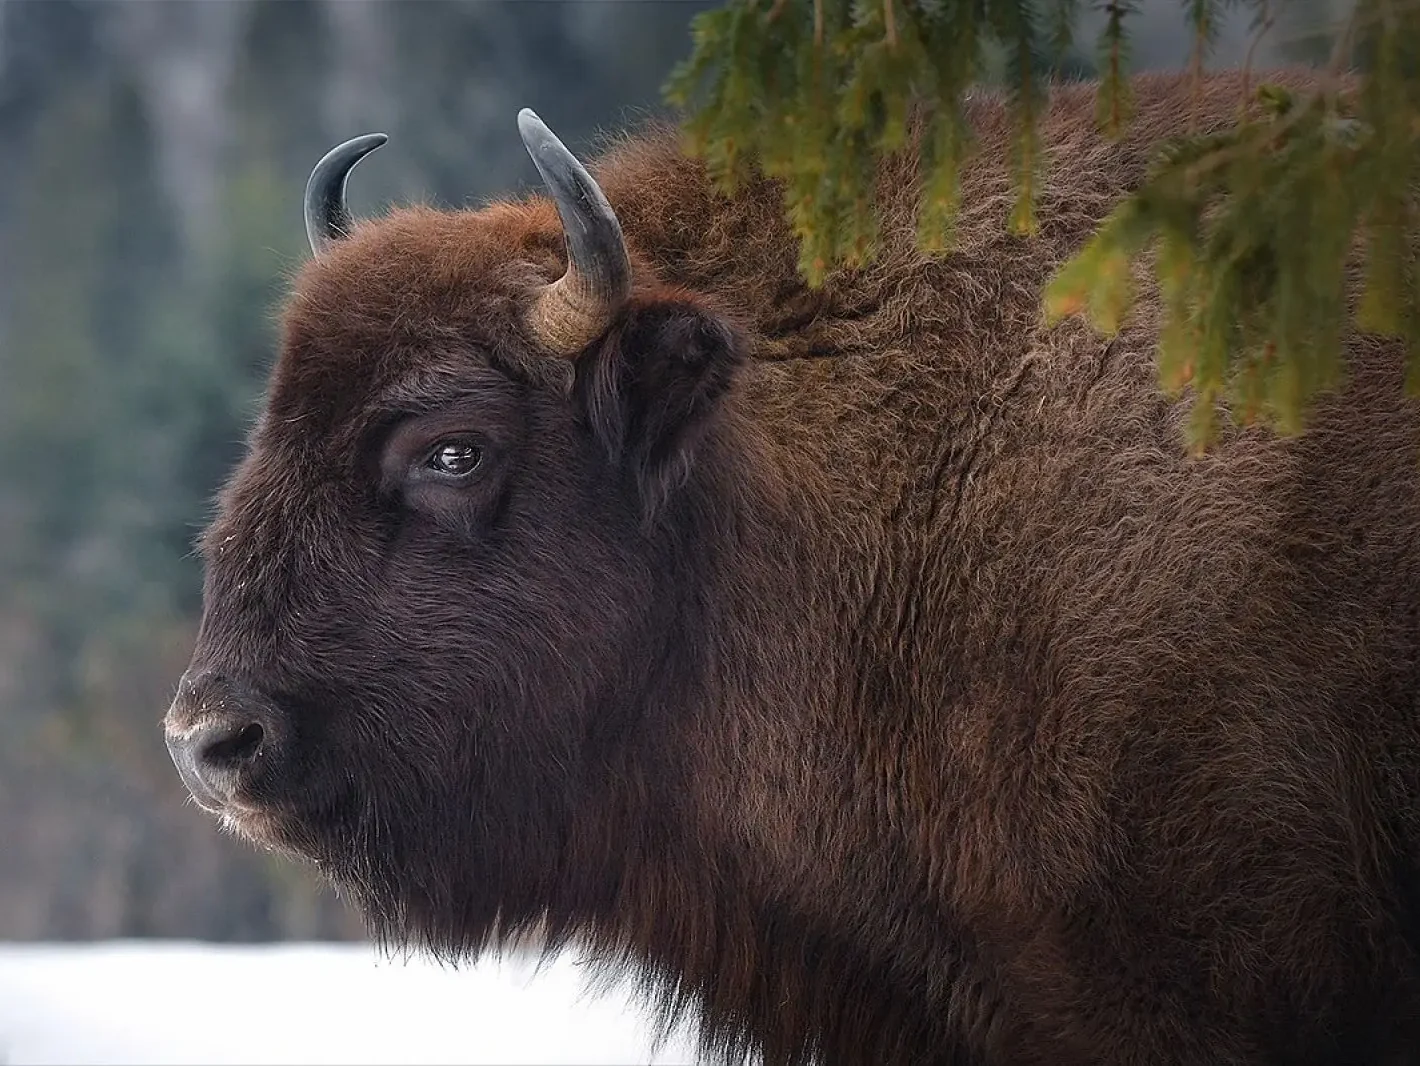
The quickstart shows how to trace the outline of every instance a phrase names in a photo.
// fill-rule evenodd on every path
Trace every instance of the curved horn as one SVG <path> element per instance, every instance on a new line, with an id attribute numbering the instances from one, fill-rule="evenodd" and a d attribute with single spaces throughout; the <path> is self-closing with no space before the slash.
<path id="1" fill-rule="evenodd" d="M 350 172 L 361 159 L 388 141 L 384 133 L 372 133 L 353 138 L 332 149 L 318 162 L 310 175 L 306 189 L 304 208 L 306 229 L 313 253 L 319 257 L 333 242 L 347 237 L 352 221 L 345 202 L 345 186 Z"/>
<path id="2" fill-rule="evenodd" d="M 580 351 L 605 330 L 631 291 L 630 265 L 620 225 L 606 198 L 590 174 L 530 108 L 518 113 L 518 126 L 524 144 L 556 204 L 566 239 L 568 266 L 564 276 L 539 292 L 530 321 L 540 340 L 553 350 L 569 356 Z"/>

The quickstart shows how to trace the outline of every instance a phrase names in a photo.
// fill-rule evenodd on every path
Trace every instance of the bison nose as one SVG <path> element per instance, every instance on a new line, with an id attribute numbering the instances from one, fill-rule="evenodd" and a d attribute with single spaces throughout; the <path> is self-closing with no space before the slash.
<path id="1" fill-rule="evenodd" d="M 263 702 L 247 693 L 239 693 L 223 681 L 203 677 L 193 683 L 185 678 L 169 715 L 165 736 L 168 751 L 183 781 L 199 805 L 213 813 L 232 803 L 254 779 L 272 742 L 272 711 Z"/>

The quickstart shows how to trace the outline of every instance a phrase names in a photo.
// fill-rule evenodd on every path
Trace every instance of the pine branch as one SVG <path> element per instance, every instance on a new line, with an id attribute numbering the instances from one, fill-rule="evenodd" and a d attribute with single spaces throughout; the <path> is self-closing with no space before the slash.
<path id="1" fill-rule="evenodd" d="M 1128 77 L 1128 43 L 1125 27 L 1125 19 L 1136 12 L 1137 4 L 1132 0 L 1109 0 L 1105 5 L 1107 17 L 1105 26 L 1101 33 L 1100 47 L 1102 76 L 1097 97 L 1096 121 L 1099 128 L 1108 136 L 1116 139 L 1122 136 L 1131 114 L 1132 98 Z"/>
<path id="2" fill-rule="evenodd" d="M 1408 387 L 1420 394 L 1420 207 L 1420 0 L 1360 0 L 1334 46 L 1331 81 L 1300 99 L 1273 85 L 1251 86 L 1255 50 L 1276 22 L 1279 0 L 1246 0 L 1254 10 L 1239 117 L 1233 128 L 1163 144 L 1144 185 L 1126 198 L 1046 290 L 1047 317 L 1081 314 L 1107 333 L 1121 328 L 1133 308 L 1135 265 L 1146 255 L 1159 283 L 1165 312 L 1157 358 L 1162 388 L 1194 395 L 1189 442 L 1200 450 L 1213 441 L 1223 409 L 1245 423 L 1263 420 L 1282 432 L 1300 432 L 1314 398 L 1342 380 L 1341 336 L 1352 327 L 1403 339 L 1410 354 Z M 695 20 L 692 53 L 667 83 L 667 97 L 687 109 L 686 141 L 727 191 L 757 170 L 782 182 L 786 214 L 800 243 L 800 270 L 810 285 L 820 285 L 832 270 L 865 266 L 877 254 L 877 163 L 886 154 L 915 150 L 925 179 L 917 222 L 917 243 L 927 253 L 948 250 L 961 193 L 960 171 L 977 147 L 960 107 L 964 92 L 983 75 L 988 53 L 1004 56 L 1004 84 L 1016 128 L 1011 147 L 1015 200 L 1009 223 L 1019 233 L 1032 234 L 1045 154 L 1039 136 L 1047 72 L 1072 41 L 1079 0 L 774 0 L 766 12 L 752 0 L 733 0 Z M 1129 24 L 1138 0 L 1104 0 L 1096 119 L 1104 136 L 1119 137 L 1132 119 L 1128 61 Z M 1193 39 L 1191 66 L 1196 107 L 1204 65 L 1225 12 L 1245 0 L 1171 0 L 1181 2 Z M 1346 267 L 1362 252 L 1363 292 L 1355 310 L 1347 302 Z M 909 143 L 906 120 L 913 103 L 927 101 L 921 141 Z M 1358 80 L 1340 77 L 1354 55 L 1366 70 Z"/>

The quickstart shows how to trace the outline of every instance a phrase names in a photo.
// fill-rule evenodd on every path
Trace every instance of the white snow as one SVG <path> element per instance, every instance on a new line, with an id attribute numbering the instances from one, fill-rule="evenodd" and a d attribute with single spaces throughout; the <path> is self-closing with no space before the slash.
<path id="1" fill-rule="evenodd" d="M 573 955 L 537 965 L 532 961 L 490 959 L 455 971 L 416 956 L 390 958 L 364 944 L 296 944 L 265 946 L 223 946 L 191 942 L 112 941 L 88 945 L 0 944 L 0 1064 L 117 1064 L 498 1063 L 507 1064 L 694 1063 L 692 1046 L 683 1030 L 657 1049 L 649 1015 L 626 985 L 609 992 L 596 991 Z"/>

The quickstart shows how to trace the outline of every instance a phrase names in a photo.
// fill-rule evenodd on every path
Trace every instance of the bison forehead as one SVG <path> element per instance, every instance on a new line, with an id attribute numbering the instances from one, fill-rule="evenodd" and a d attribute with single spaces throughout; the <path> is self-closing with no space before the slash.
<path id="1" fill-rule="evenodd" d="M 384 218 L 359 224 L 352 235 L 303 267 L 283 314 L 281 347 L 268 392 L 266 428 L 275 432 L 288 425 L 300 436 L 337 433 L 356 426 L 386 396 L 407 387 L 410 380 L 444 378 L 492 361 L 513 370 L 529 363 L 531 346 L 524 329 L 523 312 L 532 290 L 556 278 L 562 272 L 560 222 L 549 203 L 497 204 L 479 211 L 442 212 L 422 207 L 401 209 Z"/>
<path id="2" fill-rule="evenodd" d="M 341 315 L 394 306 L 457 304 L 468 291 L 498 293 L 520 291 L 535 276 L 539 284 L 553 279 L 563 267 L 558 255 L 562 242 L 560 222 L 552 205 L 544 201 L 496 203 L 480 210 L 442 211 L 420 205 L 395 210 L 385 217 L 358 223 L 350 236 L 307 263 L 296 281 L 298 299 L 318 313 Z"/>

